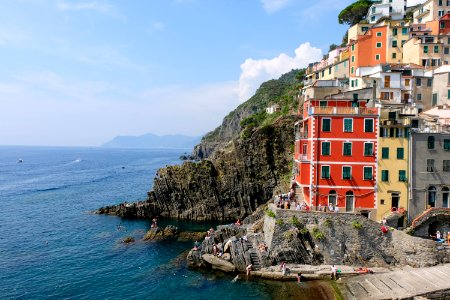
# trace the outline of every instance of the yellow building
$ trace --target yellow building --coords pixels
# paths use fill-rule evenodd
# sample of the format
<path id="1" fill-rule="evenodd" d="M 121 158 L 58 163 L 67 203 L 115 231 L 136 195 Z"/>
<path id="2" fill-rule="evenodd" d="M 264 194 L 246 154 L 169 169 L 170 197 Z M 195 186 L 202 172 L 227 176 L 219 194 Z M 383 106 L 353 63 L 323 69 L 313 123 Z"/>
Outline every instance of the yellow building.
<path id="1" fill-rule="evenodd" d="M 408 144 L 410 125 L 410 118 L 401 116 L 401 109 L 386 108 L 382 108 L 380 118 L 380 128 L 378 146 L 377 203 L 377 221 L 390 215 L 392 211 L 407 210 L 408 202 L 408 180 L 407 176 L 409 169 L 408 159 L 409 157 L 409 144 Z"/>

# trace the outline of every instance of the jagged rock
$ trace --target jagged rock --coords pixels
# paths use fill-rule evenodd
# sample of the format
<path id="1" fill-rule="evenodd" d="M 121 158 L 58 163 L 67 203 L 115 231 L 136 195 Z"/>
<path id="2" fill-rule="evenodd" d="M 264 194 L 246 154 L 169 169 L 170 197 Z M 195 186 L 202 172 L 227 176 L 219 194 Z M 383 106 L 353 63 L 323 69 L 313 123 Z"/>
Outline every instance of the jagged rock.
<path id="1" fill-rule="evenodd" d="M 134 203 L 128 203 L 101 208 L 97 212 L 117 215 L 123 217 L 131 218 L 135 217 L 150 218 L 156 215 L 171 218 L 194 220 L 208 220 L 235 221 L 253 213 L 259 206 L 266 203 L 273 195 L 273 191 L 280 183 L 282 177 L 291 172 L 292 148 L 293 141 L 292 130 L 296 117 L 292 116 L 278 119 L 274 124 L 256 130 L 250 138 L 235 140 L 227 145 L 227 148 L 217 152 L 212 159 L 203 160 L 199 162 L 186 161 L 181 165 L 171 166 L 158 170 L 158 176 L 154 179 L 153 190 L 148 193 L 148 200 Z"/>
<path id="2" fill-rule="evenodd" d="M 220 270 L 226 272 L 234 272 L 236 269 L 234 265 L 228 261 L 224 259 L 218 257 L 211 254 L 204 254 L 203 256 L 202 254 L 202 259 L 211 265 L 212 269 Z"/>
<path id="3" fill-rule="evenodd" d="M 178 236 L 178 240 L 181 241 L 198 241 L 203 240 L 206 235 L 206 233 L 204 232 L 180 232 Z"/>
<path id="4" fill-rule="evenodd" d="M 133 237 L 129 236 L 127 237 L 125 237 L 122 242 L 126 244 L 135 242 L 135 239 Z"/>
<path id="5" fill-rule="evenodd" d="M 172 225 L 169 225 L 162 229 L 158 227 L 154 227 L 149 230 L 148 231 L 145 236 L 143 240 L 160 240 L 173 238 L 177 237 L 178 233 L 178 228 Z"/>
<path id="6" fill-rule="evenodd" d="M 228 253 L 226 253 L 222 255 L 222 258 L 227 261 L 230 261 L 231 259 L 231 255 Z"/>

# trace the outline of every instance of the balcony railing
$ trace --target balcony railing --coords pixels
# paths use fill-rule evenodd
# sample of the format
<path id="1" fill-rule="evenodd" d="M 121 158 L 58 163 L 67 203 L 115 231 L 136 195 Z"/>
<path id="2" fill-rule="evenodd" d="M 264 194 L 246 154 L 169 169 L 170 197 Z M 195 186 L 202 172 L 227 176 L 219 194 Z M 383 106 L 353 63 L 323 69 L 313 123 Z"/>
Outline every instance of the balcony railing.
<path id="1" fill-rule="evenodd" d="M 297 140 L 301 139 L 306 138 L 308 137 L 308 133 L 306 132 L 296 132 L 295 136 L 296 140 Z"/>
<path id="2" fill-rule="evenodd" d="M 302 161 L 308 161 L 309 160 L 307 156 L 308 155 L 302 154 L 299 155 L 299 160 Z"/>
<path id="3" fill-rule="evenodd" d="M 379 112 L 378 108 L 370 108 L 348 107 L 310 107 L 308 111 L 309 114 L 336 115 L 336 114 L 345 115 L 377 115 L 380 113 Z"/>

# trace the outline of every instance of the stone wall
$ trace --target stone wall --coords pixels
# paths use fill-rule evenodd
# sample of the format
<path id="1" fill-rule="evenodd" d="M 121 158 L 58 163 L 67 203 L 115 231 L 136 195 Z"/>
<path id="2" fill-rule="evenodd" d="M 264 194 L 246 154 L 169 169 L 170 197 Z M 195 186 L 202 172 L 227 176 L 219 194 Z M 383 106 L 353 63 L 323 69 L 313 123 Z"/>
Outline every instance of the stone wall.
<path id="1" fill-rule="evenodd" d="M 296 250 L 298 255 L 302 256 L 302 260 L 312 263 L 357 265 L 376 266 L 399 265 L 409 265 L 415 267 L 431 266 L 445 261 L 438 250 L 434 241 L 411 236 L 401 231 L 392 230 L 385 234 L 381 230 L 381 225 L 360 215 L 341 213 L 308 212 L 291 210 L 278 209 L 271 203 L 268 208 L 276 213 L 275 219 L 266 215 L 265 220 L 269 224 L 263 228 L 270 231 L 273 226 L 273 236 L 265 231 L 266 242 L 269 246 L 274 261 L 283 260 L 276 255 L 290 243 L 299 242 L 301 247 Z"/>

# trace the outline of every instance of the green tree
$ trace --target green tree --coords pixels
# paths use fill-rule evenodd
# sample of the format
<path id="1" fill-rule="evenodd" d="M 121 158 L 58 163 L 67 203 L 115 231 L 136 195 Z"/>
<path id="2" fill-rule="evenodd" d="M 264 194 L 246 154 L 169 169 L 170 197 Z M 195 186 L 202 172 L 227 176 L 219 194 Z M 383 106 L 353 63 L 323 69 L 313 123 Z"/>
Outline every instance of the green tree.
<path id="1" fill-rule="evenodd" d="M 339 46 L 333 43 L 333 44 L 330 45 L 329 48 L 328 52 L 332 51 L 339 47 Z"/>
<path id="2" fill-rule="evenodd" d="M 347 24 L 351 26 L 352 26 L 360 22 L 366 16 L 369 9 L 372 4 L 373 3 L 369 0 L 358 0 L 345 8 L 340 12 L 338 16 L 338 20 L 339 24 Z"/>

